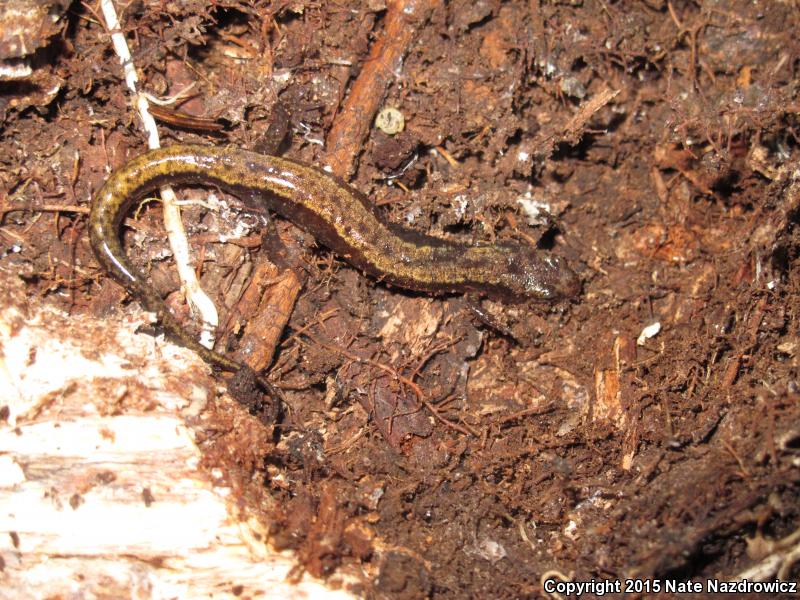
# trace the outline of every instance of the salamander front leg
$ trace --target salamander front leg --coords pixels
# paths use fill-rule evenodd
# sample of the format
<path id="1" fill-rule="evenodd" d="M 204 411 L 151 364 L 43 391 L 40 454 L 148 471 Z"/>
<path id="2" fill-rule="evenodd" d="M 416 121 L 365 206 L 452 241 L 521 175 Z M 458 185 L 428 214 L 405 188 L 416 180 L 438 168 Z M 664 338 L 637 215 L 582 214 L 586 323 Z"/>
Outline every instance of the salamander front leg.
<path id="1" fill-rule="evenodd" d="M 519 341 L 510 329 L 487 311 L 482 304 L 482 299 L 479 295 L 473 294 L 469 294 L 465 296 L 466 306 L 473 316 L 483 325 L 501 335 L 519 344 Z"/>

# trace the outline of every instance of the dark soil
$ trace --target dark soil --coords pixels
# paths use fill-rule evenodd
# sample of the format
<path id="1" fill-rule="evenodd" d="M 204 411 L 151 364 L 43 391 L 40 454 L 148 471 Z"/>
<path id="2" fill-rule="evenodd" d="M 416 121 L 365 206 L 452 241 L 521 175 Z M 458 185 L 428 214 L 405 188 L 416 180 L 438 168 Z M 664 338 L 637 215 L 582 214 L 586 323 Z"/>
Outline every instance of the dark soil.
<path id="1" fill-rule="evenodd" d="M 800 12 L 795 2 L 707 1 L 510 2 L 462 0 L 435 7 L 415 31 L 381 103 L 401 110 L 407 127 L 395 137 L 371 128 L 367 140 L 355 140 L 357 168 L 351 182 L 380 206 L 387 220 L 428 233 L 465 240 L 526 239 L 567 258 L 584 281 L 581 296 L 556 304 L 484 305 L 513 339 L 476 319 L 463 298 L 410 294 L 367 279 L 285 221 L 276 225 L 291 262 L 305 280 L 269 372 L 291 406 L 276 429 L 276 446 L 240 480 L 267 487 L 279 508 L 266 514 L 278 546 L 295 549 L 305 569 L 318 576 L 360 572 L 362 594 L 394 598 L 541 597 L 543 575 L 556 571 L 571 580 L 642 578 L 731 579 L 763 559 L 765 543 L 794 533 L 800 522 L 800 375 L 798 221 L 800 198 Z M 290 127 L 284 154 L 315 165 L 325 163 L 325 139 L 384 26 L 385 2 L 145 2 L 127 4 L 122 19 L 144 90 L 166 98 L 195 83 L 179 111 L 207 119 L 197 130 L 161 123 L 162 144 L 186 141 L 260 148 L 279 104 Z M 86 208 L 109 171 L 145 150 L 145 138 L 122 80 L 121 67 L 93 5 L 73 3 L 64 17 L 70 23 L 37 54 L 37 71 L 60 85 L 55 95 L 44 94 L 41 82 L 0 82 L 0 268 L 16 271 L 29 285 L 30 295 L 67 310 L 119 318 L 127 295 L 100 271 L 88 245 Z M 225 319 L 252 267 L 270 258 L 257 244 L 216 244 L 208 235 L 232 231 L 239 217 L 194 207 L 184 213 L 205 288 L 214 294 Z M 179 289 L 163 241 L 158 203 L 149 203 L 128 235 L 137 261 L 164 295 Z M 548 213 L 528 220 L 519 199 L 546 207 Z M 233 353 L 238 329 L 231 325 L 224 345 Z"/>

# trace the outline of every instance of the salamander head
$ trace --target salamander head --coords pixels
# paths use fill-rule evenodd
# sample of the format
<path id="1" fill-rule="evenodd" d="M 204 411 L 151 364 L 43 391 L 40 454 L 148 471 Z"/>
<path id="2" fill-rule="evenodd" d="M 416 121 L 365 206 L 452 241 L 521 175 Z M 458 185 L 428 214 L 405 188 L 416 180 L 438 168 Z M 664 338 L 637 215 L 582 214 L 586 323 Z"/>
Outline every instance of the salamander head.
<path id="1" fill-rule="evenodd" d="M 527 248 L 517 248 L 508 256 L 507 271 L 501 278 L 501 285 L 513 301 L 536 300 L 554 300 L 572 297 L 578 294 L 581 288 L 581 283 L 577 275 L 568 265 L 566 259 L 558 256 Z"/>

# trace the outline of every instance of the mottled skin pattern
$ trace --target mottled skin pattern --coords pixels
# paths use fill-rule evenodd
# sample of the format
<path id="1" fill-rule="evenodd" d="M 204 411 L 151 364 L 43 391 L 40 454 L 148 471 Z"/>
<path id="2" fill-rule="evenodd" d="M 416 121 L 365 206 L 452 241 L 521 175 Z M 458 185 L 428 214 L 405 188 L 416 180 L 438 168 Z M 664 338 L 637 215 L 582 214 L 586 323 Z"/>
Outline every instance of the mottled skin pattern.
<path id="1" fill-rule="evenodd" d="M 341 180 L 321 170 L 287 159 L 259 154 L 235 148 L 180 145 L 151 151 L 131 161 L 112 175 L 94 199 L 90 216 L 90 237 L 92 248 L 103 267 L 149 310 L 155 312 L 165 329 L 208 362 L 227 370 L 238 371 L 242 365 L 202 346 L 191 337 L 171 314 L 163 301 L 128 260 L 120 241 L 119 225 L 133 202 L 163 184 L 198 183 L 217 185 L 252 206 L 258 202 L 293 222 L 356 267 L 380 280 L 403 288 L 430 293 L 473 292 L 506 301 L 548 300 L 572 296 L 579 290 L 579 280 L 562 259 L 520 244 L 467 245 L 439 239 L 384 223 L 366 198 Z"/>

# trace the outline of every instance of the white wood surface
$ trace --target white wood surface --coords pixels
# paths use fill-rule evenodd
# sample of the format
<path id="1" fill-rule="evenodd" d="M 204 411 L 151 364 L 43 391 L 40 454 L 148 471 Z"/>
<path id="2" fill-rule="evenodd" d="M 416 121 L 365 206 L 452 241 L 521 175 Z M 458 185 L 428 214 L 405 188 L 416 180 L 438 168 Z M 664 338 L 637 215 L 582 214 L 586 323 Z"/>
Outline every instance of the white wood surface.
<path id="1" fill-rule="evenodd" d="M 201 467 L 201 452 L 195 442 L 195 428 L 203 426 L 202 409 L 214 397 L 214 381 L 195 356 L 171 344 L 134 332 L 145 316 L 119 323 L 71 315 L 49 308 L 31 308 L 17 277 L 0 271 L 0 408 L 8 417 L 0 423 L 0 599 L 43 598 L 350 598 L 345 592 L 331 590 L 307 577 L 295 585 L 286 580 L 295 563 L 291 555 L 273 552 L 264 542 L 265 525 L 243 515 L 220 473 Z"/>

